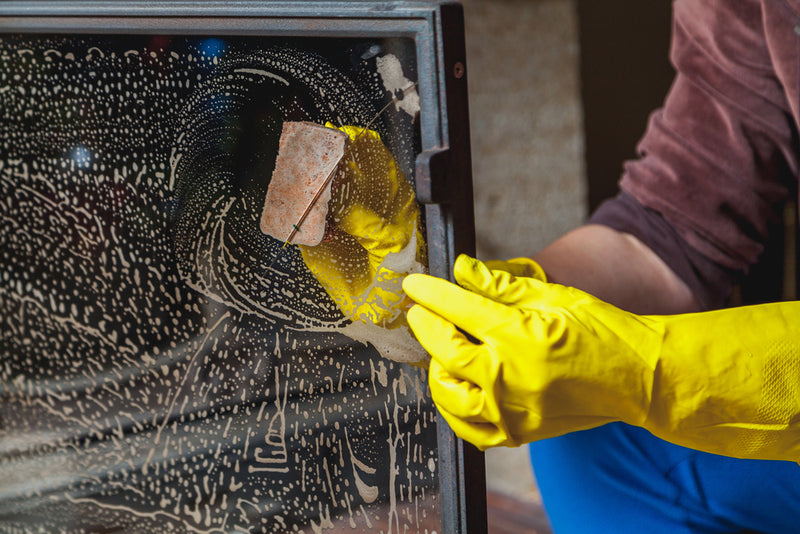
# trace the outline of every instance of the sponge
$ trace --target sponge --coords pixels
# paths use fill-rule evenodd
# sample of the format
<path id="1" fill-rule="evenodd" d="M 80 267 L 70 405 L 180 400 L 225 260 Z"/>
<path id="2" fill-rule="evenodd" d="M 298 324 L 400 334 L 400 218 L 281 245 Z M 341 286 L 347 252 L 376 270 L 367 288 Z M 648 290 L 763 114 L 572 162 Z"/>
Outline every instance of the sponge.
<path id="1" fill-rule="evenodd" d="M 261 217 L 260 227 L 263 232 L 283 242 L 291 239 L 290 243 L 317 246 L 325 236 L 325 226 L 331 194 L 331 181 L 325 182 L 335 170 L 347 149 L 348 137 L 344 132 L 309 122 L 284 122 L 274 170 L 269 184 Z M 292 237 L 294 225 L 298 224 L 309 206 L 312 206 Z"/>

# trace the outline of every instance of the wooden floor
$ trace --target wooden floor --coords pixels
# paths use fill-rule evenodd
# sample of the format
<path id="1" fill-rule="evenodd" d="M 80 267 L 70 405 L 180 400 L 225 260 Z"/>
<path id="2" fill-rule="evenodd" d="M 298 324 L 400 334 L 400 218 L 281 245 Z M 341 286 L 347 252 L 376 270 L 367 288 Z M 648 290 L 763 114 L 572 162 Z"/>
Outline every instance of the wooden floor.
<path id="1" fill-rule="evenodd" d="M 497 493 L 490 492 L 487 496 L 488 534 L 553 534 L 543 509 L 535 504 Z"/>

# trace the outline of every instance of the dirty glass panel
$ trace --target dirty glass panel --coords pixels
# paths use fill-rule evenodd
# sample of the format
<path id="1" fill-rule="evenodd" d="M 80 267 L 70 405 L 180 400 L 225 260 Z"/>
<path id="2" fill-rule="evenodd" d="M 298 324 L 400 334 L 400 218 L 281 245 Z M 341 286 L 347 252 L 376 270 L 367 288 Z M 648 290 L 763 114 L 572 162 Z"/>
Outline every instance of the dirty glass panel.
<path id="1" fill-rule="evenodd" d="M 389 108 L 370 126 L 406 181 L 419 148 L 418 107 L 408 86 L 417 78 L 413 44 L 410 40 L 233 38 L 229 37 L 7 35 L 0 39 L 0 494 L 0 524 L 9 531 L 74 532 L 436 532 L 439 528 L 435 416 L 421 367 L 404 363 L 421 357 L 404 324 L 350 319 L 308 267 L 303 251 L 259 231 L 259 218 L 275 163 L 283 122 L 296 121 L 364 126 L 389 102 Z M 424 269 L 424 243 L 415 243 L 414 269 Z"/>

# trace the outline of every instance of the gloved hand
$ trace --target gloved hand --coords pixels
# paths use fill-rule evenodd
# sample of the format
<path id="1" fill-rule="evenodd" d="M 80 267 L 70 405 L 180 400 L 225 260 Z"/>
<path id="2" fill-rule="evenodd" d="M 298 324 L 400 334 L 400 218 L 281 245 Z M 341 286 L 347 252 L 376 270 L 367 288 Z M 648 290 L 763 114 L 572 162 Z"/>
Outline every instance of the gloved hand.
<path id="1" fill-rule="evenodd" d="M 453 270 L 459 286 L 425 275 L 410 275 L 403 284 L 408 296 L 418 303 L 407 313 L 410 327 L 431 356 L 429 379 L 433 400 L 456 434 L 483 449 L 497 445 L 511 446 L 617 421 L 641 426 L 664 439 L 683 446 L 729 456 L 800 461 L 800 302 L 790 302 L 674 316 L 638 316 L 621 310 L 576 289 L 515 276 L 500 270 L 492 271 L 475 259 L 460 255 Z M 480 341 L 473 344 L 458 328 Z"/>
<path id="2" fill-rule="evenodd" d="M 405 323 L 402 278 L 410 272 L 420 272 L 424 263 L 424 239 L 418 227 L 420 214 L 413 190 L 376 132 L 352 126 L 344 126 L 338 129 L 350 136 L 350 143 L 333 183 L 326 237 L 319 246 L 299 246 L 305 263 L 347 317 L 392 328 Z M 327 127 L 336 128 L 328 122 Z"/>

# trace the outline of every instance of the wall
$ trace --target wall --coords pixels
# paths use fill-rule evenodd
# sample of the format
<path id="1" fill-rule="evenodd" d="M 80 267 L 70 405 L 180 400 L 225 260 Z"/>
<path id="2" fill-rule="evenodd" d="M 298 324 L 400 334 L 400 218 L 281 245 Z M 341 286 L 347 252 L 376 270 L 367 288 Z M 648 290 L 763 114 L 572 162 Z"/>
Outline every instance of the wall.
<path id="1" fill-rule="evenodd" d="M 559 235 L 580 224 L 585 217 L 587 189 L 584 176 L 582 122 L 580 99 L 577 14 L 574 0 L 465 0 L 464 5 L 466 22 L 471 134 L 476 205 L 477 250 L 480 259 L 502 259 L 534 253 Z M 493 449 L 487 452 L 488 488 L 532 502 L 539 502 L 538 492 L 532 477 L 526 447 Z"/>
<path id="2" fill-rule="evenodd" d="M 578 72 L 577 20 L 574 0 L 465 0 L 467 53 L 476 214 L 478 256 L 485 259 L 502 259 L 536 252 L 554 238 L 580 223 L 586 214 L 586 186 L 584 178 L 582 129 Z"/>

